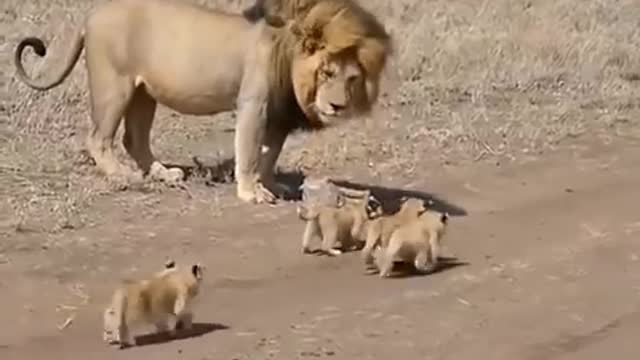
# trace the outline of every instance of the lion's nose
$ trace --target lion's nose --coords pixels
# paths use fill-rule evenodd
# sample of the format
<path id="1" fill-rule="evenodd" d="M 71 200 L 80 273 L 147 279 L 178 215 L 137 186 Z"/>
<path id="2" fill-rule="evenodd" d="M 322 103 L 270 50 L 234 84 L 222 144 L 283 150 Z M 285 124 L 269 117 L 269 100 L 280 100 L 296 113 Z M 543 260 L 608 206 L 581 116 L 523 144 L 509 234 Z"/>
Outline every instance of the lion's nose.
<path id="1" fill-rule="evenodd" d="M 344 109 L 346 106 L 342 104 L 338 104 L 330 102 L 329 104 L 333 112 L 338 112 Z"/>

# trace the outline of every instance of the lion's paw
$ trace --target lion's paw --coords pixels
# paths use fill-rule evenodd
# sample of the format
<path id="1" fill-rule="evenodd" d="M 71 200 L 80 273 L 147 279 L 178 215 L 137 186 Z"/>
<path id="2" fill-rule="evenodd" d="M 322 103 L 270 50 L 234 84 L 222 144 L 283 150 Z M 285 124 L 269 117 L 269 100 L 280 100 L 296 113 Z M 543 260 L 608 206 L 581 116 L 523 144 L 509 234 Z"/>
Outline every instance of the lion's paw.
<path id="1" fill-rule="evenodd" d="M 273 192 L 268 189 L 261 183 L 257 183 L 255 186 L 255 199 L 256 203 L 262 203 L 275 204 L 277 201 L 278 197 Z"/>
<path id="2" fill-rule="evenodd" d="M 237 197 L 246 202 L 250 202 L 258 204 L 262 203 L 273 204 L 277 203 L 277 196 L 262 184 L 258 182 L 254 185 L 249 187 L 238 185 L 237 192 Z"/>

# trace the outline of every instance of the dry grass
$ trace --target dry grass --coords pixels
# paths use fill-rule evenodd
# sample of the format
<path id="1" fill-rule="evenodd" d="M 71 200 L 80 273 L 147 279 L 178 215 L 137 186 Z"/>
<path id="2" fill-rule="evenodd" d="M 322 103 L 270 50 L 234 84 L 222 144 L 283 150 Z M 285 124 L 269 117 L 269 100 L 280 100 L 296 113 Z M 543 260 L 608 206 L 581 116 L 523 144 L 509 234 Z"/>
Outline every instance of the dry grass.
<path id="1" fill-rule="evenodd" d="M 396 40 L 396 51 L 384 84 L 386 90 L 374 119 L 368 119 L 365 131 L 357 131 L 358 122 L 311 137 L 302 135 L 289 141 L 280 164 L 305 168 L 308 172 L 336 174 L 354 164 L 364 164 L 363 170 L 379 174 L 411 174 L 419 168 L 439 162 L 456 164 L 498 157 L 516 158 L 521 153 L 539 153 L 553 147 L 566 138 L 589 132 L 632 137 L 640 136 L 634 120 L 640 113 L 640 26 L 640 3 L 633 0 L 606 1 L 550 0 L 370 0 L 365 5 L 377 12 Z M 55 67 L 72 29 L 95 2 L 71 0 L 3 0 L 0 9 L 0 214 L 0 231 L 30 230 L 55 231 L 96 221 L 96 213 L 85 211 L 97 197 L 113 194 L 114 189 L 97 175 L 84 153 L 84 140 L 89 124 L 85 69 L 79 65 L 65 84 L 45 94 L 31 91 L 13 77 L 12 53 L 17 39 L 26 35 L 45 35 L 51 46 L 51 58 L 45 62 L 27 61 L 34 74 Z M 162 107 L 153 132 L 152 147 L 163 160 L 187 164 L 194 154 L 209 162 L 231 155 L 232 133 L 220 131 L 234 126 L 230 115 L 187 119 Z M 199 2 L 238 10 L 251 1 L 215 0 Z"/>

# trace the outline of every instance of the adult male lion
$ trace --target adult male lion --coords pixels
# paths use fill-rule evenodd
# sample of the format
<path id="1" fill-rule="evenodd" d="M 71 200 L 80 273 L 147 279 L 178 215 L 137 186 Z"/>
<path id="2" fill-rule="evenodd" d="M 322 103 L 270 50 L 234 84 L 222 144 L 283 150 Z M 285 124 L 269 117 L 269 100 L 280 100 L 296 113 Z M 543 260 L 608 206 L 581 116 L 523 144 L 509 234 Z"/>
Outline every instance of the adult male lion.
<path id="1" fill-rule="evenodd" d="M 113 138 L 121 119 L 125 120 L 124 147 L 144 173 L 169 182 L 184 175 L 179 169 L 167 169 L 156 160 L 149 146 L 149 137 L 157 102 L 185 114 L 202 115 L 237 110 L 235 145 L 237 196 L 244 201 L 275 202 L 274 188 L 283 189 L 274 182 L 274 167 L 287 135 L 295 129 L 320 129 L 368 111 L 377 99 L 379 78 L 390 51 L 390 38 L 381 25 L 372 20 L 372 15 L 354 11 L 350 0 L 318 2 L 303 17 L 299 17 L 278 28 L 270 26 L 262 19 L 250 19 L 239 14 L 231 14 L 176 0 L 112 0 L 95 9 L 76 32 L 62 69 L 50 82 L 38 83 L 26 75 L 21 60 L 24 49 L 31 46 L 40 57 L 46 55 L 46 48 L 41 38 L 26 37 L 16 47 L 15 60 L 18 77 L 33 89 L 48 90 L 58 85 L 68 76 L 85 46 L 93 125 L 87 140 L 87 147 L 98 168 L 108 176 L 127 176 L 132 172 L 116 159 L 112 151 Z"/>

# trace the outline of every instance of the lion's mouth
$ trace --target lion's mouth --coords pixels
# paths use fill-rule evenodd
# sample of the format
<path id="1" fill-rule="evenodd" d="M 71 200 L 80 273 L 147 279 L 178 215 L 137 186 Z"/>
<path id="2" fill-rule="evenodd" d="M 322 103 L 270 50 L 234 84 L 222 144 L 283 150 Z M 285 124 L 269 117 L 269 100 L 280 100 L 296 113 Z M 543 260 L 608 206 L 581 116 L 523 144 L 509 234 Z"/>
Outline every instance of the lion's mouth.
<path id="1" fill-rule="evenodd" d="M 314 112 L 322 119 L 333 120 L 342 116 L 342 112 L 338 111 L 335 111 L 331 110 L 327 111 L 323 109 L 319 106 L 315 104 L 314 103 L 313 109 L 314 107 Z"/>

